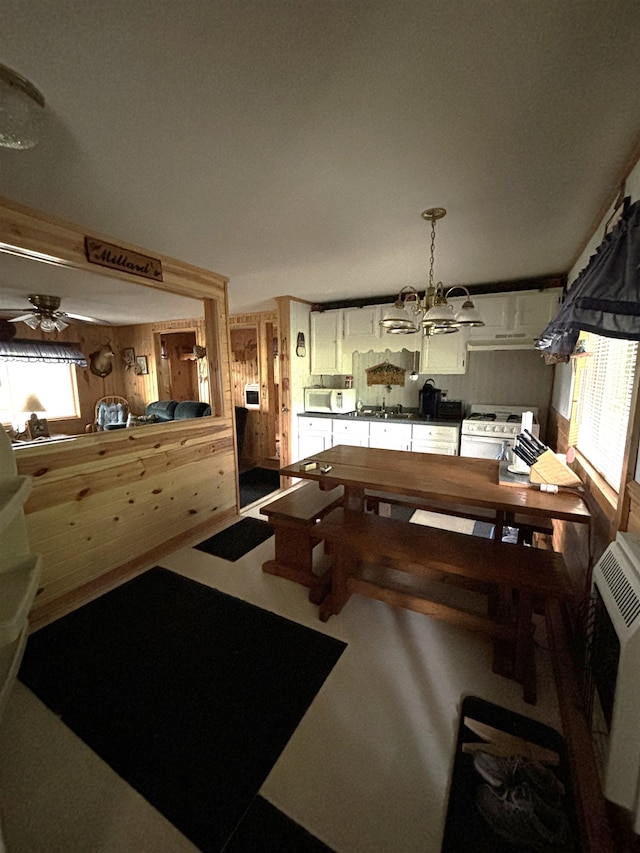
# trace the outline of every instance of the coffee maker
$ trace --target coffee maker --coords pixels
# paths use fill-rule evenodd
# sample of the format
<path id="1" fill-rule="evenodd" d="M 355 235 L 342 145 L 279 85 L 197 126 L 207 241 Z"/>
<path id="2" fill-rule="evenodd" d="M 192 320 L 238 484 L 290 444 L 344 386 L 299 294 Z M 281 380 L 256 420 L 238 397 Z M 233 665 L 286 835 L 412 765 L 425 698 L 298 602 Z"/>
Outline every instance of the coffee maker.
<path id="1" fill-rule="evenodd" d="M 441 389 L 436 388 L 433 379 L 429 378 L 425 382 L 419 394 L 419 406 L 421 415 L 426 418 L 436 418 L 438 413 L 438 408 L 441 396 Z"/>

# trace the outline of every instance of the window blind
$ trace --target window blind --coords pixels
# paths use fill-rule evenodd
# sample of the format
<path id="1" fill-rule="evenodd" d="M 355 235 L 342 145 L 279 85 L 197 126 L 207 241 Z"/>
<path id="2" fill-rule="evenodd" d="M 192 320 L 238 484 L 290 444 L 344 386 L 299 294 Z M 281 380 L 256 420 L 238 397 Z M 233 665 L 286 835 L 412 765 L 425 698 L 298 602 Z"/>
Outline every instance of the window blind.
<path id="1" fill-rule="evenodd" d="M 580 387 L 578 393 L 578 414 L 577 447 L 613 488 L 619 490 L 626 442 L 638 344 L 634 341 L 590 335 L 586 336 L 589 355 L 580 376 Z"/>
<path id="2" fill-rule="evenodd" d="M 79 343 L 67 343 L 45 340 L 11 339 L 0 342 L 0 360 L 9 361 L 76 364 L 81 367 L 87 367 L 87 362 Z"/>

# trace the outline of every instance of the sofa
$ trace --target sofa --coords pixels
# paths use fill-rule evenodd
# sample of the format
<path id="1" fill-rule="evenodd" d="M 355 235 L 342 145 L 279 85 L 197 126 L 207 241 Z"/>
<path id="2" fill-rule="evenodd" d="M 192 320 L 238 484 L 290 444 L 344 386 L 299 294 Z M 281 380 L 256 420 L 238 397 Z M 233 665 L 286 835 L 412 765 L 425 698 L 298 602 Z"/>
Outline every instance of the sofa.
<path id="1" fill-rule="evenodd" d="M 211 415 L 211 408 L 209 404 L 201 401 L 186 401 L 180 402 L 173 400 L 154 401 L 146 407 L 145 416 L 153 418 L 156 423 L 177 420 L 196 418 Z"/>
<path id="2" fill-rule="evenodd" d="M 113 430 L 141 426 L 146 424 L 188 419 L 211 415 L 211 409 L 208 403 L 197 401 L 186 401 L 180 402 L 173 400 L 156 401 L 148 405 L 144 415 L 135 415 L 124 411 L 122 406 L 113 404 L 101 411 L 98 420 L 98 429 Z"/>

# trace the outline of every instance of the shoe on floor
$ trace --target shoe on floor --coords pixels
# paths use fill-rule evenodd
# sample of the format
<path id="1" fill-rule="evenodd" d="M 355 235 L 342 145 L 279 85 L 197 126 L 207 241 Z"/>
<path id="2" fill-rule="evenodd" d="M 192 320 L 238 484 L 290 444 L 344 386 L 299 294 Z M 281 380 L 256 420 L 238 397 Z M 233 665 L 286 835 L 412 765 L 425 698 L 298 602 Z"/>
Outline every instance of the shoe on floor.
<path id="1" fill-rule="evenodd" d="M 494 787 L 514 788 L 523 784 L 528 786 L 550 806 L 557 807 L 560 803 L 561 799 L 565 792 L 564 786 L 557 778 L 553 772 L 537 761 L 521 757 L 509 757 L 495 756 L 479 750 L 474 753 L 474 767 L 484 780 Z"/>
<path id="2" fill-rule="evenodd" d="M 546 853 L 553 851 L 569 851 L 573 849 L 569 824 L 566 816 L 563 811 L 549 807 L 525 784 L 512 789 L 499 790 L 485 784 L 479 787 L 476 793 L 476 805 L 481 815 L 494 832 L 504 840 L 510 843 Z"/>

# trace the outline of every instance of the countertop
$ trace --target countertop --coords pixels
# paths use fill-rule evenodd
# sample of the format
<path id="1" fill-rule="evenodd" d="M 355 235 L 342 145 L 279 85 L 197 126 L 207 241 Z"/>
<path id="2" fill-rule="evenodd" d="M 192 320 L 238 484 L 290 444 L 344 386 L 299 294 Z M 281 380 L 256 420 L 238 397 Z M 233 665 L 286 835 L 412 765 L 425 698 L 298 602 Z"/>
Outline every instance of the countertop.
<path id="1" fill-rule="evenodd" d="M 327 418 L 336 420 L 357 421 L 407 423 L 411 424 L 413 423 L 452 427 L 460 429 L 461 425 L 461 420 L 455 419 L 445 419 L 427 418 L 412 410 L 407 410 L 401 414 L 395 414 L 387 413 L 384 415 L 378 412 L 347 413 L 343 414 L 333 413 L 303 412 L 298 414 L 299 417 Z"/>

